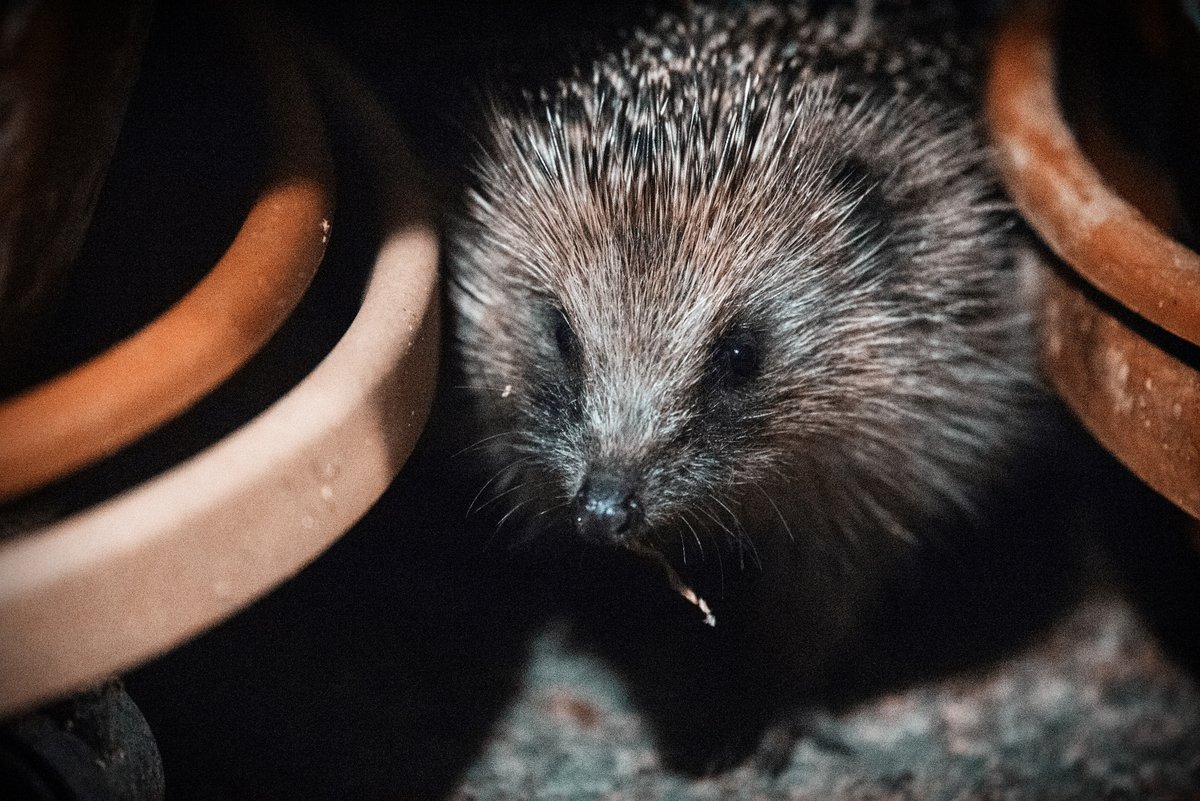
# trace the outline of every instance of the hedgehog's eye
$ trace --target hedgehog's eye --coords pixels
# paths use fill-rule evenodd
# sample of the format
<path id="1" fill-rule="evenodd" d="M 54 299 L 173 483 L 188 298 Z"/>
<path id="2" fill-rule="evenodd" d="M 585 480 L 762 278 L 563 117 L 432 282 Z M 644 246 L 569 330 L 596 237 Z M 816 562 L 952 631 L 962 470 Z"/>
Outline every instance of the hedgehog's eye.
<path id="1" fill-rule="evenodd" d="M 759 375 L 761 368 L 761 353 L 758 338 L 752 330 L 742 327 L 736 327 L 723 334 L 714 344 L 711 359 L 712 372 L 719 385 L 725 388 L 734 389 L 744 386 Z"/>
<path id="2" fill-rule="evenodd" d="M 554 316 L 554 334 L 555 342 L 562 360 L 568 365 L 573 364 L 577 361 L 579 354 L 579 342 L 564 312 L 558 309 Z"/>

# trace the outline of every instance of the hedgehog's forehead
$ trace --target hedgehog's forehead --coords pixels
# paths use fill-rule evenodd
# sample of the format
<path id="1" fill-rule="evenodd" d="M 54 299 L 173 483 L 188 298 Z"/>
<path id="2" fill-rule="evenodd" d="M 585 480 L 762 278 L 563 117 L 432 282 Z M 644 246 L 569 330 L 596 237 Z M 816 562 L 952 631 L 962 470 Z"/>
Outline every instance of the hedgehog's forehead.
<path id="1" fill-rule="evenodd" d="M 563 310 L 583 346 L 589 368 L 611 377 L 620 377 L 631 386 L 659 387 L 658 393 L 669 396 L 687 376 L 698 377 L 707 360 L 707 354 L 717 336 L 738 314 L 740 299 L 723 293 L 715 286 L 689 285 L 656 277 L 638 282 L 627 272 L 619 276 L 607 276 L 608 280 L 562 286 L 559 298 Z"/>
<path id="2" fill-rule="evenodd" d="M 603 147 L 592 139 L 596 133 L 584 131 L 557 143 L 527 140 L 536 153 L 521 153 L 511 161 L 525 166 L 487 183 L 484 202 L 474 210 L 505 249 L 513 250 L 520 261 L 553 271 L 551 276 L 567 276 L 572 284 L 601 275 L 600 289 L 610 292 L 623 282 L 634 290 L 652 280 L 657 294 L 677 291 L 682 299 L 705 287 L 727 296 L 726 281 L 745 277 L 772 254 L 784 254 L 806 207 L 804 192 L 794 174 L 777 180 L 764 165 L 729 161 L 718 168 L 689 152 L 681 156 L 668 145 L 641 157 L 626 151 L 599 164 Z"/>
<path id="3" fill-rule="evenodd" d="M 706 254 L 671 248 L 668 243 L 653 244 L 638 241 L 637 237 L 617 236 L 595 248 L 582 244 L 535 278 L 581 328 L 580 334 L 601 337 L 635 334 L 643 338 L 694 340 L 738 314 L 755 288 L 753 272 L 735 263 L 736 257 L 716 247 Z"/>
<path id="4" fill-rule="evenodd" d="M 580 187 L 547 186 L 530 214 L 500 215 L 506 230 L 504 247 L 516 256 L 512 261 L 517 281 L 535 296 L 551 297 L 581 328 L 580 335 L 597 337 L 631 335 L 663 341 L 695 342 L 743 315 L 756 299 L 786 292 L 784 263 L 792 254 L 781 255 L 778 240 L 785 236 L 782 227 L 763 219 L 749 220 L 736 213 L 737 204 L 719 203 L 720 215 L 706 215 L 704 203 L 681 197 L 675 202 L 657 197 L 652 208 L 630 200 L 581 195 Z"/>
<path id="5" fill-rule="evenodd" d="M 535 243 L 548 251 L 573 249 L 577 244 L 621 239 L 624 250 L 650 247 L 708 251 L 718 241 L 757 251 L 784 248 L 781 239 L 808 215 L 821 210 L 822 182 L 831 169 L 828 126 L 805 125 L 829 100 L 821 85 L 798 95 L 778 98 L 772 89 L 749 83 L 714 85 L 704 96 L 701 110 L 652 82 L 623 97 L 591 87 L 577 94 L 545 99 L 545 104 L 495 118 L 494 139 L 480 166 L 482 202 L 477 209 L 487 220 L 511 223 L 515 241 Z"/>
<path id="6" fill-rule="evenodd" d="M 797 248 L 797 238 L 812 243 L 827 234 L 830 199 L 823 183 L 829 170 L 829 137 L 809 130 L 808 118 L 825 114 L 831 93 L 823 83 L 785 97 L 762 85 L 740 80 L 701 86 L 706 124 L 695 120 L 691 103 L 682 103 L 655 78 L 619 94 L 614 87 L 578 86 L 558 97 L 532 98 L 529 108 L 493 118 L 493 142 L 480 163 L 480 187 L 473 210 L 478 222 L 530 286 L 584 312 L 594 306 L 654 307 L 650 323 L 688 332 L 721 324 L 721 314 L 735 315 L 742 297 L 779 295 L 813 248 Z"/>

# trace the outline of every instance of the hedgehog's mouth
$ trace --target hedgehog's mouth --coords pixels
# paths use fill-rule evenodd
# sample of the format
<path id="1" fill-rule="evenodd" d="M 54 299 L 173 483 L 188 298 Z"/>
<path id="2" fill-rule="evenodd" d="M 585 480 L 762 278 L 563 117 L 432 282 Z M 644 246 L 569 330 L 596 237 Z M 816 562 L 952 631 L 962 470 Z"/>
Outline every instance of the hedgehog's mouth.
<path id="1" fill-rule="evenodd" d="M 662 568 L 672 588 L 701 611 L 706 625 L 715 626 L 716 619 L 708 605 L 691 587 L 687 585 L 662 553 L 644 543 L 646 531 L 646 519 L 640 498 L 630 477 L 610 469 L 591 470 L 583 481 L 574 499 L 573 517 L 577 530 L 584 540 L 604 546 L 623 547 L 655 562 Z"/>

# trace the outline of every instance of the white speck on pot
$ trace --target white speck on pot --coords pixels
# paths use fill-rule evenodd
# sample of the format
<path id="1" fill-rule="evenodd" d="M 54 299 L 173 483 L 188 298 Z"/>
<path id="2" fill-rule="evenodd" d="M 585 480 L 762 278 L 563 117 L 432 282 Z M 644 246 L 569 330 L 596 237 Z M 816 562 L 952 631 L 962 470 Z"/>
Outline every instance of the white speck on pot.
<path id="1" fill-rule="evenodd" d="M 1120 413 L 1128 414 L 1133 410 L 1134 398 L 1127 392 L 1127 385 L 1130 367 L 1128 362 L 1120 351 L 1115 349 L 1109 349 L 1105 355 L 1108 392 L 1113 401 L 1115 410 Z"/>

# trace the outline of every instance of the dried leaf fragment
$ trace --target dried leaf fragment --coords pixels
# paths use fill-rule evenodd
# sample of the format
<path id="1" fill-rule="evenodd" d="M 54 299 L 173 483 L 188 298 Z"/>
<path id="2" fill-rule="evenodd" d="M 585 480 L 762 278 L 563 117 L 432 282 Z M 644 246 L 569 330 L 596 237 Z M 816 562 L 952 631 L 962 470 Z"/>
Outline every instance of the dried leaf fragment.
<path id="1" fill-rule="evenodd" d="M 631 545 L 629 549 L 654 561 L 664 570 L 671 588 L 704 614 L 704 623 L 711 627 L 716 627 L 716 618 L 706 601 L 684 582 L 672 566 L 661 553 L 650 548 L 638 545 Z"/>

